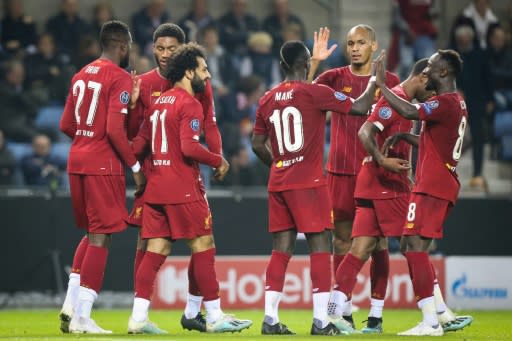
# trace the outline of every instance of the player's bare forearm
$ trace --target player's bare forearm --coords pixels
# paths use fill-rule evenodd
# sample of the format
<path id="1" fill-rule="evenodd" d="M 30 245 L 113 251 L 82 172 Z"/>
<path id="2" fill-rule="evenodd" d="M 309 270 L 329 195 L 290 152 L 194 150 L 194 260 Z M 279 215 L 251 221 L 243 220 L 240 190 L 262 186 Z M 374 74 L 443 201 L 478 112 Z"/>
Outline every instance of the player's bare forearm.
<path id="1" fill-rule="evenodd" d="M 377 163 L 381 164 L 382 159 L 386 157 L 380 151 L 375 138 L 375 134 L 377 133 L 378 129 L 373 123 L 366 121 L 359 130 L 358 134 L 359 138 L 363 145 L 365 149 L 372 157 Z"/>
<path id="2" fill-rule="evenodd" d="M 367 115 L 370 108 L 373 103 L 374 98 L 376 89 L 375 81 L 370 81 L 367 86 L 365 92 L 359 97 L 355 100 L 349 113 L 351 115 L 355 115 L 362 116 Z"/>
<path id="3" fill-rule="evenodd" d="M 419 113 L 417 107 L 413 104 L 405 100 L 398 96 L 393 92 L 386 86 L 380 86 L 381 92 L 384 97 L 394 110 L 403 117 L 409 120 L 419 120 Z"/>
<path id="4" fill-rule="evenodd" d="M 252 138 L 252 149 L 257 156 L 263 163 L 269 167 L 271 167 L 271 166 L 273 162 L 273 157 L 271 152 L 266 144 L 267 138 L 267 136 L 263 135 L 258 135 L 254 134 Z"/>
<path id="5" fill-rule="evenodd" d="M 310 64 L 310 68 L 307 77 L 307 81 L 308 83 L 312 83 L 314 79 L 314 77 L 319 67 L 320 63 L 320 61 L 315 59 L 311 59 Z"/>
<path id="6" fill-rule="evenodd" d="M 405 141 L 415 147 L 418 147 L 419 145 L 419 135 L 416 135 L 408 133 L 404 133 L 401 135 L 401 139 Z"/>

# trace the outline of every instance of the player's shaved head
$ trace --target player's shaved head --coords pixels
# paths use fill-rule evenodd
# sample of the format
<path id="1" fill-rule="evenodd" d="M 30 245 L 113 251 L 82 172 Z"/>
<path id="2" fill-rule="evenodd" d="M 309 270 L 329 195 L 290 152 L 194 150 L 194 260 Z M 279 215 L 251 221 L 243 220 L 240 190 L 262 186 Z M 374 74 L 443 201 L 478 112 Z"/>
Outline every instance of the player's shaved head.
<path id="1" fill-rule="evenodd" d="M 365 30 L 367 32 L 368 36 L 371 41 L 376 41 L 376 35 L 375 30 L 371 26 L 364 24 L 360 24 L 355 26 L 350 29 L 348 35 L 349 35 L 354 31 L 361 29 Z"/>
<path id="2" fill-rule="evenodd" d="M 458 52 L 454 51 L 456 50 L 446 49 L 448 50 L 438 50 L 438 53 L 441 58 L 447 65 L 447 67 L 450 73 L 455 77 L 457 77 L 460 72 L 462 71 L 463 63 L 463 62 Z"/>
<path id="3" fill-rule="evenodd" d="M 429 58 L 425 58 L 418 60 L 414 65 L 409 76 L 412 77 L 412 76 L 416 76 L 422 73 L 425 68 L 427 67 Z"/>
<path id="4" fill-rule="evenodd" d="M 124 23 L 120 21 L 116 20 L 112 20 L 107 22 L 103 24 L 100 33 L 100 45 L 103 50 L 110 48 L 112 45 L 122 43 L 131 43 L 131 37 L 129 31 L 129 27 Z"/>
<path id="5" fill-rule="evenodd" d="M 310 54 L 309 50 L 302 41 L 294 40 L 283 43 L 280 52 L 281 61 L 281 65 L 286 72 L 290 71 L 297 68 L 303 68 L 308 62 L 310 58 Z"/>

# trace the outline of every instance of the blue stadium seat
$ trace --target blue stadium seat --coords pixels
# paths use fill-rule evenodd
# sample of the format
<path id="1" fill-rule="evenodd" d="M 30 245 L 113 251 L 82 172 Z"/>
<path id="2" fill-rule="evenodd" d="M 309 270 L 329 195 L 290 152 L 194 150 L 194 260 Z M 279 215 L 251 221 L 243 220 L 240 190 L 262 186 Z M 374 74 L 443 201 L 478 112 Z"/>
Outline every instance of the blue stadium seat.
<path id="1" fill-rule="evenodd" d="M 67 160 L 68 158 L 70 148 L 71 144 L 70 142 L 57 142 L 59 143 L 54 143 L 52 146 L 51 154 L 63 160 Z"/>
<path id="2" fill-rule="evenodd" d="M 64 108 L 61 106 L 47 106 L 40 109 L 37 115 L 35 122 L 35 126 L 42 128 L 55 128 L 59 127 L 60 119 Z"/>
<path id="3" fill-rule="evenodd" d="M 501 138 L 502 152 L 502 159 L 505 160 L 512 161 L 512 135 L 510 136 L 504 136 Z"/>
<path id="4" fill-rule="evenodd" d="M 32 149 L 31 144 L 27 143 L 8 142 L 7 145 L 7 149 L 9 149 L 13 154 L 17 162 L 18 164 L 24 156 L 31 153 Z"/>
<path id="5" fill-rule="evenodd" d="M 502 112 L 496 112 L 495 116 L 494 125 L 494 133 L 496 137 L 508 136 L 512 136 L 512 111 L 504 111 Z"/>

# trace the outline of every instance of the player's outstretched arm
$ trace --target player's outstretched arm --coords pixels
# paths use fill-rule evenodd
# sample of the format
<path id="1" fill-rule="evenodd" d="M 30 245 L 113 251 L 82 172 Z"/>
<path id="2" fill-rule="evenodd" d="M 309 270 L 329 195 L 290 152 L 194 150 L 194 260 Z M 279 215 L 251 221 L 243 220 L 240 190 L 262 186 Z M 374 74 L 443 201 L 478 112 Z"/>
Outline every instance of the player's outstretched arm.
<path id="1" fill-rule="evenodd" d="M 388 171 L 398 173 L 410 169 L 410 164 L 408 160 L 397 158 L 389 158 L 380 151 L 376 142 L 375 136 L 378 131 L 378 129 L 373 123 L 366 121 L 361 128 L 358 133 L 358 135 L 363 145 L 366 150 L 378 164 Z"/>
<path id="2" fill-rule="evenodd" d="M 311 59 L 311 64 L 307 79 L 310 84 L 314 79 L 315 74 L 321 62 L 329 57 L 336 48 L 337 48 L 337 44 L 333 44 L 329 49 L 328 44 L 330 34 L 330 30 L 326 27 L 320 27 L 319 31 L 314 33 L 314 40 Z"/>
<path id="3" fill-rule="evenodd" d="M 252 141 L 252 149 L 254 152 L 263 163 L 269 167 L 271 167 L 273 161 L 273 157 L 266 143 L 266 142 L 268 138 L 266 135 L 261 135 L 253 134 Z"/>
<path id="4" fill-rule="evenodd" d="M 419 114 L 417 106 L 405 100 L 398 96 L 389 89 L 386 85 L 385 54 L 385 50 L 380 53 L 382 57 L 381 62 L 376 63 L 375 67 L 376 75 L 376 84 L 381 90 L 383 96 L 395 111 L 403 117 L 409 120 L 419 120 Z"/>

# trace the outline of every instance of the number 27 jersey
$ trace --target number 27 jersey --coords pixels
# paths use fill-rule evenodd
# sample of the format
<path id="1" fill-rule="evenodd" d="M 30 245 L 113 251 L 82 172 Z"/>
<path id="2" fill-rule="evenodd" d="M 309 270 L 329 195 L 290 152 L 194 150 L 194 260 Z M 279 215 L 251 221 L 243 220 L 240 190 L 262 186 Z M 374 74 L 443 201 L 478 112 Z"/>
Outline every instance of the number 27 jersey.
<path id="1" fill-rule="evenodd" d="M 333 111 L 340 113 L 348 113 L 352 106 L 352 99 L 324 85 L 310 84 L 299 81 L 288 81 L 281 83 L 266 93 L 260 100 L 256 116 L 255 134 L 268 136 L 271 144 L 273 158 L 268 185 L 268 191 L 281 191 L 296 189 L 318 187 L 326 184 L 326 180 L 323 170 L 323 161 L 325 138 L 325 111 Z"/>

